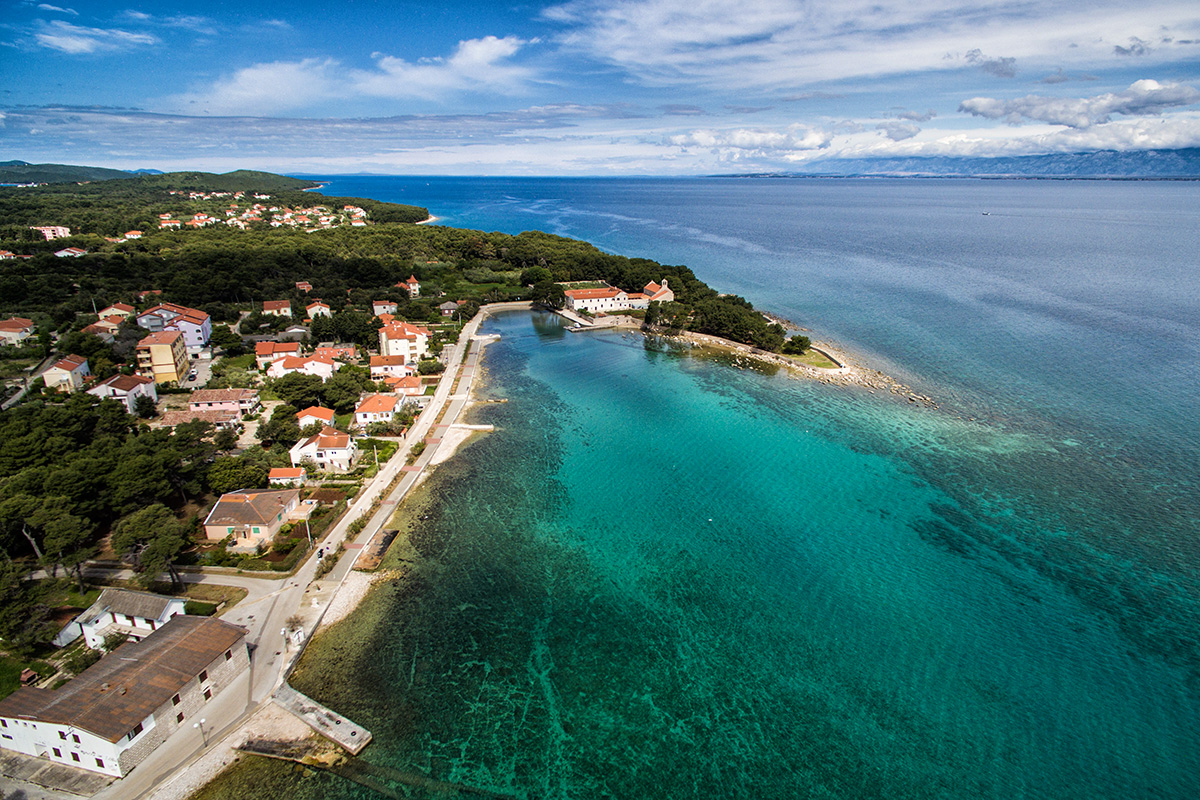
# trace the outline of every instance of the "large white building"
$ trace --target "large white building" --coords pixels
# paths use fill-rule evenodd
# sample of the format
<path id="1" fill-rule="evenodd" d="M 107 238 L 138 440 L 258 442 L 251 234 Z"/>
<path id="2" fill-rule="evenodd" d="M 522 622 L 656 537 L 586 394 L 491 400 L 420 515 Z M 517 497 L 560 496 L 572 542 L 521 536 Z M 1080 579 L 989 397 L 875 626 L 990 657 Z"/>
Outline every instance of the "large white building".
<path id="1" fill-rule="evenodd" d="M 607 285 L 602 287 L 581 289 L 569 289 L 564 291 L 567 308 L 573 311 L 583 311 L 591 314 L 620 312 L 619 311 L 648 308 L 650 302 L 668 303 L 674 301 L 674 292 L 668 286 L 667 278 L 660 284 L 653 282 L 647 284 L 641 293 L 629 293 L 615 287 Z"/>
<path id="2" fill-rule="evenodd" d="M 123 634 L 136 642 L 165 625 L 172 617 L 185 614 L 185 599 L 114 588 L 106 588 L 92 605 L 74 621 L 88 646 L 94 649 L 101 649 L 106 636 L 116 633 Z M 69 625 L 67 631 L 74 632 Z"/>
<path id="3" fill-rule="evenodd" d="M 416 362 L 427 354 L 430 331 L 425 328 L 402 321 L 392 321 L 379 329 L 379 351 L 381 356 L 402 356 L 406 362 Z"/>
<path id="4" fill-rule="evenodd" d="M 216 619 L 184 615 L 174 617 L 140 642 L 126 642 L 58 690 L 23 687 L 0 701 L 0 747 L 60 764 L 118 777 L 128 774 L 174 732 L 202 715 L 207 703 L 250 666 L 244 629 Z"/>

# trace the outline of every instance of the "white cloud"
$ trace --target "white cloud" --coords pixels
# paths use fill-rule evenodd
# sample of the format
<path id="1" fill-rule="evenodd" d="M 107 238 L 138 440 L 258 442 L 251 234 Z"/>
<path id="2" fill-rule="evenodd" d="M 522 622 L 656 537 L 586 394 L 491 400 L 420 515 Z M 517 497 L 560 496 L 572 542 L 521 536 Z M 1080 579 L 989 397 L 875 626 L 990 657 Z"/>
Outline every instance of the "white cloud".
<path id="1" fill-rule="evenodd" d="M 213 83 L 165 100 L 166 107 L 191 113 L 201 110 L 209 113 L 267 115 L 316 107 L 328 101 L 370 98 L 413 98 L 446 99 L 454 93 L 483 93 L 513 95 L 522 93 L 536 77 L 531 69 L 506 62 L 523 46 L 532 43 L 517 38 L 488 36 L 481 39 L 462 41 L 449 57 L 423 59 L 415 63 L 375 53 L 377 68 L 372 70 L 349 69 L 335 59 L 308 58 L 300 61 L 261 63 L 244 68 Z"/>
<path id="2" fill-rule="evenodd" d="M 46 24 L 34 34 L 35 41 L 43 47 L 70 54 L 82 54 L 129 49 L 134 47 L 152 45 L 158 43 L 157 37 L 149 34 L 131 32 L 119 29 L 103 29 L 78 26 L 58 20 Z"/>
<path id="3" fill-rule="evenodd" d="M 38 9 L 51 12 L 61 13 L 78 16 L 78 12 L 76 10 L 68 8 L 64 8 L 48 4 L 37 4 Z"/>
<path id="4" fill-rule="evenodd" d="M 169 103 L 194 113 L 200 111 L 216 114 L 237 114 L 270 115 L 305 107 L 324 99 L 337 96 L 342 82 L 337 76 L 336 64 L 332 61 L 312 58 L 296 62 L 278 62 L 259 64 L 243 69 L 198 91 L 173 98 Z"/>
<path id="5" fill-rule="evenodd" d="M 508 62 L 522 47 L 533 42 L 513 36 L 502 37 L 488 36 L 483 38 L 462 41 L 448 58 L 434 57 L 411 63 L 396 57 L 377 54 L 377 70 L 356 70 L 350 73 L 350 88 L 358 94 L 370 96 L 396 98 L 413 97 L 436 98 L 447 91 L 490 92 L 517 94 L 523 92 L 534 76 L 530 69 Z"/>
<path id="6" fill-rule="evenodd" d="M 1158 114 L 1168 109 L 1200 103 L 1200 90 L 1183 84 L 1162 83 L 1152 80 L 1139 80 L 1123 92 L 1109 93 L 1083 98 L 1061 98 L 1032 95 L 1010 100 L 979 97 L 968 99 L 961 104 L 959 110 L 977 116 L 992 119 L 1002 119 L 1011 124 L 1019 124 L 1027 119 L 1078 128 L 1083 128 L 1110 121 L 1113 114 L 1137 116 Z"/>
<path id="7" fill-rule="evenodd" d="M 742 129 L 724 130 L 701 129 L 682 134 L 669 135 L 663 143 L 682 148 L 702 148 L 714 151 L 726 157 L 742 158 L 747 156 L 762 157 L 775 157 L 798 151 L 816 150 L 828 147 L 833 136 L 828 132 L 799 125 L 794 125 L 782 131 Z"/>
<path id="8" fill-rule="evenodd" d="M 881 131 L 889 139 L 893 141 L 900 141 L 912 138 L 921 132 L 921 128 L 917 125 L 911 122 L 905 121 L 890 121 L 876 125 L 876 129 Z"/>
<path id="9" fill-rule="evenodd" d="M 689 84 L 726 89 L 790 90 L 789 96 L 803 97 L 795 90 L 824 81 L 977 67 L 1004 78 L 1014 76 L 1017 63 L 1028 61 L 1042 69 L 1048 62 L 1072 67 L 1113 63 L 1114 43 L 1200 36 L 1200 22 L 1193 3 L 1180 0 L 1148 0 L 1133 7 L 1123 0 L 1099 0 L 1082 6 L 1073 0 L 1051 0 L 1002 6 L 970 0 L 842 0 L 836 4 L 782 0 L 574 0 L 544 11 L 545 18 L 563 25 L 562 46 L 624 69 L 635 81 L 654 86 Z"/>

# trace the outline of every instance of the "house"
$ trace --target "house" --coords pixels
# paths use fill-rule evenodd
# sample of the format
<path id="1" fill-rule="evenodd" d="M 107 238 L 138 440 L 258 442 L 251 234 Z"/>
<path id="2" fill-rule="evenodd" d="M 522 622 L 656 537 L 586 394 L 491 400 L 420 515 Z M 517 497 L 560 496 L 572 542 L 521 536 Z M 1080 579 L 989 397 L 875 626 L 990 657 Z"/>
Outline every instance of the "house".
<path id="1" fill-rule="evenodd" d="M 410 298 L 417 298 L 420 294 L 420 282 L 411 274 L 408 280 L 397 285 L 407 290 L 409 294 Z"/>
<path id="2" fill-rule="evenodd" d="M 333 344 L 331 343 L 322 343 L 314 349 L 314 356 L 318 356 L 336 360 L 351 361 L 357 361 L 358 356 L 357 351 L 357 345 L 350 343 Z"/>
<path id="3" fill-rule="evenodd" d="M 415 374 L 416 368 L 407 362 L 405 356 L 384 356 L 370 356 L 370 378 L 377 380 L 381 380 L 389 376 L 403 377 Z"/>
<path id="4" fill-rule="evenodd" d="M 176 330 L 165 330 L 150 334 L 139 342 L 136 348 L 138 375 L 152 379 L 159 384 L 182 382 L 188 371 L 188 356 L 183 333 Z"/>
<path id="5" fill-rule="evenodd" d="M 11 251 L 4 250 L 0 250 L 0 260 L 12 260 L 16 258 L 16 255 Z"/>
<path id="6" fill-rule="evenodd" d="M 157 425 L 166 428 L 173 428 L 178 425 L 197 421 L 209 423 L 217 429 L 227 428 L 236 429 L 242 418 L 235 412 L 213 410 L 209 411 L 193 410 L 185 410 L 165 411 L 157 419 Z"/>
<path id="7" fill-rule="evenodd" d="M 46 388 L 51 389 L 57 389 L 62 386 L 67 393 L 76 391 L 82 388 L 84 381 L 91 375 L 86 357 L 75 355 L 69 355 L 60 359 L 42 373 Z"/>
<path id="8" fill-rule="evenodd" d="M 160 303 L 136 315 L 138 326 L 154 332 L 168 330 L 180 331 L 184 336 L 185 347 L 194 352 L 198 351 L 206 345 L 211 337 L 212 325 L 210 316 L 203 311 L 170 303 Z"/>
<path id="9" fill-rule="evenodd" d="M 668 287 L 668 280 L 663 278 L 661 285 L 652 281 L 645 286 L 642 293 L 647 297 L 648 302 L 657 302 L 664 303 L 673 302 L 675 298 L 674 292 Z"/>
<path id="10" fill-rule="evenodd" d="M 350 436 L 327 426 L 317 434 L 297 442 L 290 450 L 291 463 L 295 466 L 310 463 L 325 471 L 349 471 L 358 453 L 358 447 Z"/>
<path id="11" fill-rule="evenodd" d="M 309 320 L 318 316 L 332 317 L 331 308 L 329 305 L 318 300 L 306 306 L 306 313 Z"/>
<path id="12" fill-rule="evenodd" d="M 459 307 L 458 303 L 448 301 L 438 306 L 439 311 L 443 317 L 450 317 L 457 311 Z"/>
<path id="13" fill-rule="evenodd" d="M 202 716 L 207 704 L 250 667 L 244 629 L 218 619 L 178 614 L 139 642 L 125 643 L 57 690 L 22 687 L 0 702 L 0 734 L 4 748 L 59 764 L 117 777 L 125 776 L 174 732 Z"/>
<path id="14" fill-rule="evenodd" d="M 124 238 L 128 240 L 133 239 L 139 239 L 143 236 L 143 232 L 139 230 L 132 230 L 124 233 Z"/>
<path id="15" fill-rule="evenodd" d="M 106 588 L 92 605 L 78 617 L 76 621 L 89 648 L 100 649 L 104 643 L 105 637 L 115 633 L 124 634 L 134 641 L 140 641 L 175 616 L 185 614 L 185 599 L 115 588 Z"/>
<path id="16" fill-rule="evenodd" d="M 303 485 L 307 480 L 307 470 L 301 466 L 297 468 L 272 468 L 269 472 L 268 479 L 270 486 L 290 486 Z"/>
<path id="17" fill-rule="evenodd" d="M 301 352 L 301 345 L 297 342 L 285 342 L 263 341 L 255 344 L 256 364 L 259 369 L 266 368 L 271 362 L 287 356 L 299 356 Z"/>
<path id="18" fill-rule="evenodd" d="M 407 362 L 415 362 L 426 354 L 430 333 L 427 329 L 402 321 L 396 321 L 385 325 L 379 329 L 379 349 L 380 355 L 389 356 L 403 356 Z"/>
<path id="19" fill-rule="evenodd" d="M 290 301 L 286 300 L 271 300 L 263 302 L 263 315 L 285 316 L 292 317 L 291 305 Z"/>
<path id="20" fill-rule="evenodd" d="M 183 224 L 181 220 L 173 219 L 165 219 L 159 222 L 160 229 L 180 229 Z"/>
<path id="21" fill-rule="evenodd" d="M 323 426 L 332 426 L 334 421 L 335 415 L 334 410 L 316 406 L 307 408 L 297 413 L 297 421 L 298 425 L 302 430 L 312 424 L 320 424 Z"/>
<path id="22" fill-rule="evenodd" d="M 574 311 L 583 311 L 589 313 L 609 313 L 633 309 L 647 309 L 650 302 L 666 303 L 674 301 L 674 292 L 669 287 L 665 277 L 661 285 L 652 281 L 645 286 L 642 293 L 629 293 L 609 285 L 597 288 L 579 289 L 568 289 L 564 291 L 567 308 Z"/>
<path id="23" fill-rule="evenodd" d="M 309 282 L 305 281 L 300 281 L 295 284 L 296 289 L 307 293 L 311 291 L 313 287 Z"/>
<path id="24" fill-rule="evenodd" d="M 146 396 L 157 403 L 157 393 L 155 381 L 147 377 L 136 376 L 115 375 L 88 389 L 88 393 L 101 398 L 109 398 L 117 400 L 123 403 L 130 414 L 135 413 L 137 398 L 141 396 Z"/>
<path id="25" fill-rule="evenodd" d="M 336 372 L 340 365 L 336 364 L 333 360 L 316 356 L 303 357 L 297 356 L 288 356 L 273 361 L 268 367 L 266 373 L 268 377 L 277 378 L 293 373 L 298 373 L 320 377 L 323 382 L 328 380 Z"/>
<path id="26" fill-rule="evenodd" d="M 0 344 L 11 345 L 16 345 L 33 335 L 36 330 L 33 321 L 26 318 L 14 317 L 0 321 Z"/>
<path id="27" fill-rule="evenodd" d="M 400 395 L 411 397 L 419 396 L 424 393 L 424 387 L 421 378 L 416 375 L 410 375 L 402 377 L 390 377 L 385 379 L 390 389 Z"/>
<path id="28" fill-rule="evenodd" d="M 297 324 L 289 327 L 277 335 L 278 340 L 286 342 L 299 342 L 307 340 L 309 332 L 305 326 Z"/>
<path id="29" fill-rule="evenodd" d="M 373 422 L 391 422 L 395 414 L 399 409 L 400 399 L 394 395 L 371 394 L 364 398 L 355 410 L 355 422 L 360 426 L 365 426 Z"/>
<path id="30" fill-rule="evenodd" d="M 268 545 L 287 521 L 306 518 L 309 506 L 300 504 L 300 492 L 296 489 L 282 490 L 242 490 L 222 495 L 205 520 L 204 527 L 206 537 L 211 540 L 219 540 L 232 536 L 230 550 L 243 552 L 255 550 L 260 544 Z"/>
<path id="31" fill-rule="evenodd" d="M 54 255 L 61 258 L 68 257 L 72 257 L 77 258 L 87 254 L 88 251 L 84 249 L 76 247 L 69 247 L 55 252 Z"/>
<path id="32" fill-rule="evenodd" d="M 48 241 L 59 238 L 69 237 L 71 234 L 70 228 L 62 226 L 31 226 L 31 230 L 35 230 L 41 233 L 46 241 Z"/>
<path id="33" fill-rule="evenodd" d="M 383 301 L 375 300 L 372 305 L 373 315 L 378 316 L 382 314 L 395 314 L 398 309 L 397 303 L 390 301 Z"/>
<path id="34" fill-rule="evenodd" d="M 114 325 L 111 328 L 100 323 L 94 323 L 83 328 L 81 332 L 96 336 L 107 344 L 112 344 L 115 340 L 115 335 L 113 331 L 119 326 Z"/>
<path id="35" fill-rule="evenodd" d="M 104 319 L 116 317 L 123 320 L 135 312 L 135 308 L 127 304 L 119 303 L 115 303 L 102 309 L 98 312 L 98 316 L 103 320 Z"/>
<path id="36" fill-rule="evenodd" d="M 255 414 L 260 408 L 258 392 L 250 389 L 231 389 L 202 389 L 193 391 L 189 399 L 189 409 L 193 411 L 221 411 L 241 416 Z"/>

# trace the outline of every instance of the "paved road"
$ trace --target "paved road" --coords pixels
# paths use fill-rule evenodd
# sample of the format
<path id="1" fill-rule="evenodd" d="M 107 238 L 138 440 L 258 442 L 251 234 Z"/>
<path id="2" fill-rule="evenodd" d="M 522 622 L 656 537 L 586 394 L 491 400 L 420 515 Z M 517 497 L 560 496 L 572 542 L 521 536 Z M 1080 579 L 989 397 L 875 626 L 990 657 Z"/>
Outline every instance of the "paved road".
<path id="1" fill-rule="evenodd" d="M 405 469 L 407 445 L 429 438 L 444 407 L 447 412 L 441 424 L 451 423 L 465 406 L 482 342 L 471 342 L 487 313 L 480 313 L 465 326 L 450 355 L 445 375 L 428 406 L 414 423 L 402 447 L 355 499 L 339 523 L 331 528 L 317 546 L 329 554 L 346 538 L 351 523 L 363 515 L 399 475 L 403 477 L 359 534 L 332 571 L 315 581 L 318 560 L 310 557 L 293 576 L 281 581 L 237 576 L 187 574 L 186 580 L 240 585 L 253 593 L 221 618 L 249 628 L 248 640 L 253 648 L 250 673 L 245 681 L 217 696 L 205 712 L 207 734 L 202 737 L 196 729 L 182 728 L 126 778 L 95 796 L 97 800 L 132 800 L 146 796 L 163 782 L 180 774 L 201 750 L 217 745 L 225 735 L 234 731 L 271 696 L 297 661 L 308 638 L 314 632 L 365 544 L 390 519 L 397 503 L 414 484 L 439 447 L 432 441 L 410 469 Z M 528 303 L 507 303 L 486 307 L 487 312 L 529 309 Z M 301 621 L 301 635 L 287 635 L 289 618 Z M 452 395 L 456 379 L 460 384 Z"/>

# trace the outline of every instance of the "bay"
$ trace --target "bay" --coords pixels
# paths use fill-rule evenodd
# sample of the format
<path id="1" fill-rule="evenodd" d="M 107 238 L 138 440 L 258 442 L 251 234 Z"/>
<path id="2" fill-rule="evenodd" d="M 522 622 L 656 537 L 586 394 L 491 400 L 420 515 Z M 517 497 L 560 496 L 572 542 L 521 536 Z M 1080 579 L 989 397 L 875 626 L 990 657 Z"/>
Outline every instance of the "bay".
<path id="1" fill-rule="evenodd" d="M 334 178 L 326 192 L 426 205 L 448 225 L 512 231 L 539 229 L 584 238 L 614 252 L 690 265 L 702 279 L 834 338 L 944 403 L 939 412 L 747 368 L 631 334 L 571 334 L 546 315 L 508 314 L 488 322 L 487 394 L 509 402 L 480 407 L 475 420 L 497 426 L 433 475 L 407 507 L 404 522 L 417 552 L 410 579 L 382 588 L 309 651 L 295 684 L 376 732 L 367 760 L 524 797 L 1194 797 L 1200 766 L 1200 615 L 1197 403 L 1199 301 L 1194 258 L 1200 210 L 1196 184 L 1077 182 Z M 300 796 L 365 796 L 364 790 L 325 777 L 272 776 Z"/>

